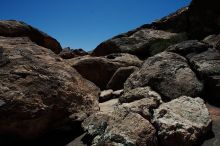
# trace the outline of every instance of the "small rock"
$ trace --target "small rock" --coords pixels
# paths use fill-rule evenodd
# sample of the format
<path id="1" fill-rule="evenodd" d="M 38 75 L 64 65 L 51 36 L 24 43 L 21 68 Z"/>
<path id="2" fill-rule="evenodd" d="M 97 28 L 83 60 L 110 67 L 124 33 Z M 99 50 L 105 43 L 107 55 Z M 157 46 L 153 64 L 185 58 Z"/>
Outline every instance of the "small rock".
<path id="1" fill-rule="evenodd" d="M 124 90 L 122 89 L 123 90 L 118 90 L 113 92 L 112 94 L 114 98 L 118 98 L 123 94 Z"/>
<path id="2" fill-rule="evenodd" d="M 112 98 L 113 90 L 111 89 L 107 90 L 102 91 L 99 97 L 99 102 L 103 102 L 108 100 Z"/>

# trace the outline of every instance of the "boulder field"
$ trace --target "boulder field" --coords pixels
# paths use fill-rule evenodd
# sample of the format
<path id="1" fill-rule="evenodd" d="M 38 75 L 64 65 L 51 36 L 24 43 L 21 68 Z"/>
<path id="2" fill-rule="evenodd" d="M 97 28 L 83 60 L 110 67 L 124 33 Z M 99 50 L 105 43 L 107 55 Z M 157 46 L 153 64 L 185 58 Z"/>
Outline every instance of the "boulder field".
<path id="1" fill-rule="evenodd" d="M 0 20 L 0 145 L 5 146 L 21 145 L 26 146 L 133 146 L 213 146 L 220 145 L 220 29 L 220 17 L 219 2 L 215 0 L 211 1 L 205 0 L 192 0 L 190 5 L 150 24 L 146 24 L 129 32 L 121 34 L 101 43 L 92 52 L 87 52 L 81 49 L 62 48 L 58 41 L 45 33 L 23 22 L 14 20 Z"/>

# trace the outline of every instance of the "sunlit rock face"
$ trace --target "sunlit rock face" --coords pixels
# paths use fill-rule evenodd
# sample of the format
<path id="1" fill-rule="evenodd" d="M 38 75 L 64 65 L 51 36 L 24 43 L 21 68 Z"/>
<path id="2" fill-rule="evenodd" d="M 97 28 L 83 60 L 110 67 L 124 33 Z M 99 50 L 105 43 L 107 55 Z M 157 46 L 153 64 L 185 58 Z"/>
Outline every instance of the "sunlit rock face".
<path id="1" fill-rule="evenodd" d="M 178 145 L 183 146 L 192 146 L 198 143 L 204 137 L 201 137 L 211 130 L 211 118 L 204 102 L 201 98 L 193 98 L 185 96 L 183 96 L 169 102 L 162 104 L 159 108 L 155 110 L 154 115 L 154 125 L 157 127 L 158 131 L 158 135 L 161 141 L 162 145 L 167 146 L 174 146 Z"/>
<path id="2" fill-rule="evenodd" d="M 43 32 L 23 22 L 14 20 L 1 20 L 0 23 L 0 36 L 11 37 L 27 37 L 37 44 L 46 48 L 51 49 L 54 53 L 58 54 L 62 49 L 60 43 L 55 39 Z"/>
<path id="3" fill-rule="evenodd" d="M 33 138 L 44 132 L 48 129 L 58 127 L 66 122 L 71 121 L 76 122 L 81 121 L 88 116 L 99 109 L 98 102 L 99 88 L 89 81 L 83 78 L 77 71 L 67 64 L 58 56 L 48 49 L 37 45 L 28 38 L 24 37 L 0 37 L 0 106 L 0 134 L 3 135 L 5 134 L 19 136 L 23 138 Z"/>

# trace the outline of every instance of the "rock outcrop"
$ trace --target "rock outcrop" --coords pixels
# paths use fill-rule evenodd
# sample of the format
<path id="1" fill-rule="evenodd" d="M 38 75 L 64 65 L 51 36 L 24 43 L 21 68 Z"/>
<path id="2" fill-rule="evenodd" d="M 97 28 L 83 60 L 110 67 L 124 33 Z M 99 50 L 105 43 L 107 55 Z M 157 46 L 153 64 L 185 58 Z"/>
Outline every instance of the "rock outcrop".
<path id="1" fill-rule="evenodd" d="M 192 71 L 185 58 L 177 54 L 168 52 L 163 52 L 147 59 L 139 70 L 133 73 L 127 80 L 124 85 L 126 91 L 127 90 L 134 89 L 138 87 L 150 86 L 151 87 L 157 92 L 159 93 L 168 99 L 173 99 L 178 97 L 182 95 L 185 95 L 194 97 L 198 95 L 202 92 L 203 88 L 203 84 L 197 79 L 196 74 Z"/>
<path id="2" fill-rule="evenodd" d="M 64 48 L 59 54 L 60 57 L 64 59 L 69 59 L 77 57 L 82 56 L 88 55 L 89 54 L 82 49 L 71 49 L 68 47 L 69 48 Z"/>
<path id="3" fill-rule="evenodd" d="M 161 145 L 168 146 L 177 146 L 175 145 L 184 146 L 191 146 L 195 145 L 199 143 L 199 141 L 203 140 L 202 137 L 203 136 L 208 133 L 211 129 L 211 119 L 208 110 L 205 105 L 203 100 L 200 98 L 194 98 L 183 96 L 182 96 L 170 102 L 162 104 L 159 108 L 154 111 L 154 124 L 158 130 L 158 135 L 161 142 Z"/>
<path id="4" fill-rule="evenodd" d="M 179 33 L 186 32 L 188 37 L 190 38 L 197 39 L 202 39 L 207 36 L 211 34 L 216 34 L 220 33 L 220 21 L 219 23 L 220 17 L 220 11 L 218 7 L 218 0 L 214 0 L 211 2 L 207 0 L 192 0 L 191 4 L 187 7 L 181 9 L 176 12 L 169 15 L 157 21 L 156 21 L 149 25 L 145 25 L 136 30 L 138 30 L 144 28 L 151 28 L 168 31 L 171 32 Z"/>
<path id="5" fill-rule="evenodd" d="M 141 66 L 142 62 L 141 60 L 140 60 L 135 56 L 127 54 L 121 53 L 123 54 L 113 54 L 103 57 L 97 57 L 85 56 L 71 59 L 67 60 L 69 64 L 73 67 L 85 78 L 91 81 L 96 84 L 96 85 L 102 89 L 105 89 L 108 83 L 113 75 L 117 70 L 117 69 L 121 67 L 134 66 Z"/>
<path id="6" fill-rule="evenodd" d="M 11 37 L 28 37 L 34 42 L 39 45 L 52 50 L 54 53 L 58 54 L 62 49 L 60 43 L 55 39 L 43 32 L 42 32 L 35 28 L 23 22 L 12 20 L 1 20 L 0 23 L 0 36 Z"/>
<path id="7" fill-rule="evenodd" d="M 146 24 L 140 27 L 114 37 L 104 42 L 97 46 L 93 52 L 93 55 L 98 56 L 103 56 L 112 53 L 120 52 L 131 53 L 143 58 L 145 58 L 153 54 L 161 52 L 168 46 L 188 39 L 188 38 L 195 39 L 202 39 L 207 36 L 211 34 L 216 34 L 220 33 L 220 11 L 218 7 L 218 1 L 214 0 L 210 2 L 206 0 L 193 0 L 189 6 L 182 8 L 174 13 L 171 14 L 165 17 L 150 24 Z M 174 34 L 175 33 L 174 39 L 170 34 Z"/>
<path id="8" fill-rule="evenodd" d="M 168 46 L 181 40 L 183 39 L 177 35 L 179 34 L 177 34 L 163 31 L 151 29 L 140 29 L 142 30 L 136 32 L 131 35 L 127 35 L 115 37 L 102 43 L 93 51 L 92 55 L 97 56 L 104 56 L 113 53 L 129 53 L 137 56 L 141 58 L 146 58 L 157 53 L 161 52 Z"/>
<path id="9" fill-rule="evenodd" d="M 99 88 L 89 81 L 81 77 L 81 76 L 77 71 L 67 64 L 59 57 L 50 50 L 46 48 L 37 45 L 28 38 L 18 37 L 0 37 L 0 95 L 0 135 L 5 135 L 3 134 L 18 136 L 24 138 L 33 138 L 46 131 L 66 124 L 71 121 L 73 126 L 76 123 L 81 121 L 91 114 L 99 109 L 98 102 Z"/>

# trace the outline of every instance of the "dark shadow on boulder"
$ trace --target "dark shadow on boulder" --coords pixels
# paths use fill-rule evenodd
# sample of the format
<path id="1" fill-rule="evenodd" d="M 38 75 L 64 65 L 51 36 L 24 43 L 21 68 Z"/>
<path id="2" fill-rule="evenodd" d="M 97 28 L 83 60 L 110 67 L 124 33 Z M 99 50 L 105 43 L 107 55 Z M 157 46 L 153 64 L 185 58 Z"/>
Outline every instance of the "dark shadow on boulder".
<path id="1" fill-rule="evenodd" d="M 44 133 L 37 138 L 35 139 L 19 139 L 15 136 L 3 135 L 0 136 L 0 145 L 5 146 L 44 146 L 65 146 L 74 139 L 80 135 L 82 135 L 84 131 L 83 130 L 81 127 L 81 123 L 80 122 L 77 124 L 73 124 L 76 126 L 72 127 L 63 127 L 58 129 L 54 129 L 49 131 L 45 131 L 45 133 Z"/>

